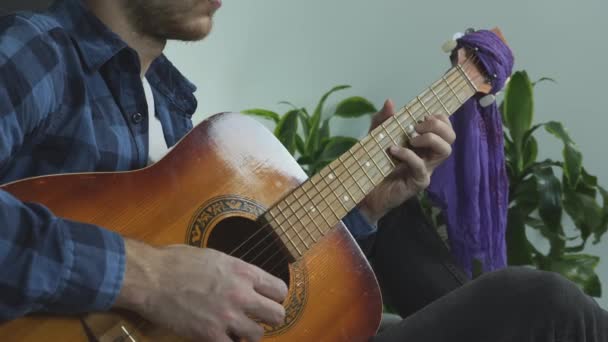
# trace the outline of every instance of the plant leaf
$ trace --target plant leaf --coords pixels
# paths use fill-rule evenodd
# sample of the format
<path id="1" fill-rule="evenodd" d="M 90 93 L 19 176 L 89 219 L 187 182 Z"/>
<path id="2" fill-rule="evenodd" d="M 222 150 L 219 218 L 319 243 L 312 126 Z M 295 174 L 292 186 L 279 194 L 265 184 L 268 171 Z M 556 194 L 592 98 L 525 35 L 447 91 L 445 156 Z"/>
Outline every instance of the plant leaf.
<path id="1" fill-rule="evenodd" d="M 601 225 L 595 230 L 594 235 L 594 242 L 595 244 L 599 243 L 601 238 L 608 230 L 608 192 L 602 187 L 598 185 L 597 188 L 601 195 L 602 199 L 602 203 L 603 219 Z"/>
<path id="2" fill-rule="evenodd" d="M 242 113 L 248 115 L 255 116 L 274 121 L 277 125 L 280 121 L 280 118 L 279 114 L 275 113 L 275 112 L 263 109 L 259 109 L 255 108 L 253 109 L 243 110 Z"/>
<path id="3" fill-rule="evenodd" d="M 322 161 L 326 162 L 330 162 L 334 160 L 347 151 L 354 145 L 358 142 L 358 140 L 350 137 L 337 136 L 329 139 L 321 154 L 319 158 Z"/>
<path id="4" fill-rule="evenodd" d="M 524 215 L 520 209 L 516 206 L 508 210 L 506 238 L 507 245 L 508 265 L 527 265 L 533 263 L 532 253 L 533 251 L 527 238 L 525 231 Z"/>
<path id="5" fill-rule="evenodd" d="M 299 113 L 298 113 L 300 121 L 301 124 L 303 129 L 304 135 L 304 137 L 308 137 L 310 133 L 310 117 L 307 112 L 305 108 L 301 108 Z"/>
<path id="6" fill-rule="evenodd" d="M 580 193 L 569 190 L 564 192 L 564 199 L 563 204 L 565 210 L 572 219 L 576 226 L 581 232 L 581 237 L 585 242 L 589 236 L 601 226 L 603 219 L 603 212 L 601 208 L 594 197 L 591 197 L 583 193 Z"/>
<path id="7" fill-rule="evenodd" d="M 304 141 L 300 135 L 296 134 L 295 137 L 295 141 L 296 151 L 298 151 L 299 152 L 301 156 L 305 156 L 306 154 Z"/>
<path id="8" fill-rule="evenodd" d="M 322 126 L 319 134 L 319 138 L 321 141 L 322 142 L 325 140 L 329 139 L 330 135 L 330 130 L 329 123 L 330 119 L 328 118 L 329 119 L 325 119 Z"/>
<path id="9" fill-rule="evenodd" d="M 514 184 L 514 188 L 511 189 L 510 198 L 510 202 L 515 202 L 519 208 L 522 212 L 524 216 L 528 215 L 538 207 L 539 203 L 538 191 L 537 186 L 537 177 L 530 177 L 522 181 Z"/>
<path id="10" fill-rule="evenodd" d="M 542 234 L 549 239 L 551 246 L 551 256 L 555 255 L 559 255 L 560 251 L 565 247 L 565 240 L 561 223 L 562 211 L 562 203 L 561 199 L 562 195 L 561 183 L 557 177 L 553 174 L 553 169 L 549 167 L 545 167 L 534 171 L 534 174 L 537 180 L 539 203 L 538 212 L 547 229 L 541 230 Z"/>
<path id="11" fill-rule="evenodd" d="M 600 258 L 594 255 L 582 254 L 572 254 L 570 255 L 564 255 L 560 258 L 551 260 L 550 263 L 549 270 L 560 273 L 561 274 L 575 283 L 584 290 L 584 292 L 593 297 L 601 297 L 601 285 L 599 278 L 595 272 L 595 269 L 599 262 Z"/>
<path id="12" fill-rule="evenodd" d="M 525 169 L 529 166 L 533 164 L 536 160 L 538 153 L 538 144 L 536 140 L 532 135 L 527 141 L 525 145 L 524 145 L 522 158 L 523 160 L 523 168 Z"/>
<path id="13" fill-rule="evenodd" d="M 320 142 L 319 131 L 323 107 L 328 97 L 333 93 L 337 91 L 349 88 L 351 87 L 348 85 L 340 85 L 333 88 L 324 94 L 317 105 L 313 114 L 310 118 L 309 131 L 306 141 L 306 151 L 313 151 L 317 150 Z"/>
<path id="14" fill-rule="evenodd" d="M 510 135 L 515 146 L 517 157 L 523 146 L 523 139 L 525 132 L 529 130 L 532 122 L 534 109 L 533 92 L 533 88 L 526 71 L 518 71 L 513 74 L 510 81 L 507 86 L 505 93 L 504 104 L 504 109 L 505 125 L 509 131 Z"/>
<path id="15" fill-rule="evenodd" d="M 581 176 L 582 160 L 582 155 L 578 150 L 565 129 L 561 123 L 553 121 L 545 124 L 545 129 L 550 133 L 560 139 L 564 145 L 563 153 L 564 161 L 564 172 L 568 181 L 569 188 L 575 188 L 580 180 Z"/>
<path id="16" fill-rule="evenodd" d="M 275 135 L 292 155 L 294 154 L 296 141 L 295 141 L 297 133 L 298 123 L 298 110 L 291 110 L 284 115 L 275 129 Z"/>
<path id="17" fill-rule="evenodd" d="M 549 77 L 543 77 L 532 83 L 533 86 L 535 86 L 540 83 L 548 81 L 553 83 L 557 83 L 558 82 L 554 79 Z"/>
<path id="18" fill-rule="evenodd" d="M 360 117 L 366 114 L 372 113 L 376 113 L 378 111 L 371 102 L 364 98 L 359 96 L 350 97 L 345 99 L 338 104 L 335 113 L 335 115 L 346 118 Z"/>

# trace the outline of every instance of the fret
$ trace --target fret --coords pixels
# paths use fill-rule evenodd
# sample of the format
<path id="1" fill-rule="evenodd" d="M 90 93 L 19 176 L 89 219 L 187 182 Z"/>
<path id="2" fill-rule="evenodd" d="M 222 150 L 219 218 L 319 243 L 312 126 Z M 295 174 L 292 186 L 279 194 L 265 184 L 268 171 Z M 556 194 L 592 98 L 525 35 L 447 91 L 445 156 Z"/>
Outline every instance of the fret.
<path id="1" fill-rule="evenodd" d="M 363 196 L 361 197 L 365 197 L 366 192 L 364 188 L 358 183 L 357 179 L 353 173 L 351 172 L 350 168 L 346 167 L 346 166 L 343 159 L 344 155 L 344 154 L 338 158 L 342 166 L 343 167 L 344 167 L 346 171 L 350 176 L 353 180 L 355 184 Z M 358 162 L 354 159 L 353 159 L 356 164 Z"/>
<path id="2" fill-rule="evenodd" d="M 331 187 L 330 183 L 328 183 L 325 179 L 325 177 L 322 177 L 322 178 L 329 188 L 337 200 L 345 210 L 345 214 L 349 212 L 351 210 L 345 206 L 344 205 L 341 200 L 339 195 L 335 192 L 335 189 Z M 330 164 L 327 164 L 329 165 L 320 171 L 323 172 L 324 170 L 328 170 L 330 166 Z M 335 177 L 331 178 L 330 179 L 332 184 L 336 182 L 334 181 Z M 332 171 L 328 171 L 332 173 L 328 174 L 330 175 L 334 172 Z"/>
<path id="3" fill-rule="evenodd" d="M 427 116 L 431 116 L 431 114 L 428 109 L 424 103 L 421 99 L 420 96 L 416 96 L 416 98 L 427 114 Z"/>
<path id="4" fill-rule="evenodd" d="M 308 205 L 305 205 L 301 202 L 300 197 L 302 196 L 296 196 L 296 199 L 301 208 L 305 211 L 307 215 L 310 219 L 313 224 L 320 233 L 321 231 L 319 226 L 317 223 L 310 214 L 310 211 L 305 207 Z M 303 187 L 300 187 L 310 203 L 313 203 L 311 207 L 311 209 L 313 212 L 317 210 L 309 195 L 308 195 L 306 191 L 304 191 Z M 308 230 L 307 226 L 303 224 L 304 229 L 305 229 L 310 236 L 313 241 L 315 244 L 318 240 L 315 239 L 314 234 L 310 231 Z"/>
<path id="5" fill-rule="evenodd" d="M 361 144 L 362 149 L 363 148 L 367 155 L 372 161 L 376 167 L 380 172 L 383 178 L 384 178 L 387 176 L 383 171 L 383 169 L 379 166 L 375 160 L 371 155 L 365 146 L 365 144 L 363 141 Z"/>
<path id="6" fill-rule="evenodd" d="M 397 123 L 399 127 L 403 132 L 408 139 L 409 140 L 411 140 L 411 138 L 407 131 L 400 121 L 399 118 L 399 116 L 395 116 L 394 119 Z"/>
<path id="7" fill-rule="evenodd" d="M 325 223 L 325 229 L 323 229 L 317 224 L 315 225 L 316 229 L 319 234 L 319 239 L 323 237 L 328 229 L 332 227 L 332 225 L 323 214 L 323 212 L 322 210 L 318 210 L 319 214 Z M 307 195 L 308 198 L 310 199 L 311 198 Z"/>
<path id="8" fill-rule="evenodd" d="M 477 88 L 476 87 L 470 79 L 462 67 L 463 66 L 458 65 L 457 68 L 461 74 L 462 77 L 467 81 L 471 88 L 474 92 L 477 92 Z"/>
<path id="9" fill-rule="evenodd" d="M 451 113 L 444 104 L 441 100 L 440 98 L 434 90 L 432 86 L 430 89 L 432 93 L 437 100 L 438 102 L 444 110 L 448 116 L 452 114 Z"/>
<path id="10" fill-rule="evenodd" d="M 351 152 L 352 148 L 348 150 L 348 152 L 353 160 L 356 160 L 357 163 L 363 171 L 364 175 L 369 179 L 370 183 L 372 186 L 372 188 L 375 187 L 376 183 L 375 182 L 369 175 L 367 171 L 367 165 L 364 166 L 360 164 L 359 159 L 355 157 L 355 155 Z M 371 165 L 368 160 L 366 163 L 370 165 Z"/>
<path id="11" fill-rule="evenodd" d="M 410 107 L 405 107 L 405 109 L 409 116 L 412 120 L 412 124 L 410 125 L 413 125 L 419 122 L 418 121 L 417 119 L 413 114 L 409 108 Z"/>
<path id="12" fill-rule="evenodd" d="M 322 191 L 319 191 L 319 190 L 316 184 L 316 181 L 312 181 L 312 178 L 310 182 L 311 183 L 317 192 L 326 204 L 328 209 L 329 209 L 334 216 L 335 216 L 336 220 L 340 220 L 340 217 L 335 213 L 327 200 L 327 196 L 322 194 Z M 334 225 L 332 223 L 331 225 L 328 221 L 328 226 L 331 227 Z M 320 175 L 319 174 L 315 175 L 319 178 L 320 178 Z"/>
<path id="13" fill-rule="evenodd" d="M 285 209 L 289 209 L 291 211 L 291 215 L 289 217 L 285 215 L 284 211 L 283 214 L 285 216 L 286 220 L 290 225 L 290 227 L 296 234 L 296 235 L 300 240 L 303 244 L 306 250 L 310 249 L 309 248 L 309 247 L 305 240 L 300 234 L 299 229 L 296 229 L 296 225 L 299 224 L 303 227 L 301 219 L 293 209 L 292 206 L 294 204 L 289 202 L 289 197 L 293 195 L 294 194 L 290 194 L 282 203 L 288 204 L 287 205 Z M 291 222 L 290 223 L 289 218 L 294 217 L 295 215 L 296 220 L 295 222 Z M 279 204 L 278 208 L 281 212 L 282 210 Z"/>
<path id="14" fill-rule="evenodd" d="M 376 138 L 374 134 L 370 134 L 370 135 L 377 145 L 381 150 L 384 155 L 389 161 L 393 169 L 394 168 L 396 167 L 394 163 L 390 157 L 388 155 L 384 149 L 382 145 Z M 380 138 L 383 139 L 383 137 Z"/>
<path id="15" fill-rule="evenodd" d="M 342 197 L 339 197 L 339 200 L 342 204 L 342 200 L 344 200 L 344 202 L 348 202 L 353 203 L 354 200 L 355 202 L 355 197 L 350 193 L 349 188 L 345 186 L 343 182 L 340 181 L 339 184 L 341 186 L 345 189 L 346 193 L 346 195 L 342 195 Z M 328 165 L 331 171 L 335 173 L 335 170 L 331 164 L 333 163 L 333 162 Z M 350 208 L 349 209 L 346 205 L 345 207 L 343 202 L 343 206 L 344 206 L 346 211 L 349 212 L 352 207 Z"/>
<path id="16" fill-rule="evenodd" d="M 457 94 L 454 90 L 450 83 L 448 81 L 445 77 L 444 75 L 442 78 L 447 85 L 451 92 L 452 92 L 454 96 L 458 101 L 460 105 L 462 105 L 464 104 Z"/>
<path id="17" fill-rule="evenodd" d="M 303 254 L 295 243 L 281 224 L 278 224 L 278 228 L 284 233 L 282 235 L 287 237 L 288 241 L 290 244 L 296 251 L 299 256 L 302 256 Z M 274 222 L 278 222 L 272 210 L 269 210 L 268 212 Z M 279 213 L 281 213 L 285 218 L 285 216 L 279 208 Z M 276 208 L 278 209 L 278 205 Z M 281 234 L 279 234 L 280 238 Z"/>

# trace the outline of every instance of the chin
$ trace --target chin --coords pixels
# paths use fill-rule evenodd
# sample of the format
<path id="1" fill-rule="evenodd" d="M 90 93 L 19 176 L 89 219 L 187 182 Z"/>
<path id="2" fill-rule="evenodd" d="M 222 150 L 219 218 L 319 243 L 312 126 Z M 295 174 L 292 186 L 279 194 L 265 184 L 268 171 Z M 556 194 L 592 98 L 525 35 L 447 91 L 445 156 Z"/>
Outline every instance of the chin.
<path id="1" fill-rule="evenodd" d="M 210 17 L 205 17 L 199 19 L 186 22 L 175 23 L 175 24 L 155 34 L 156 37 L 165 40 L 194 41 L 198 41 L 203 39 L 208 35 L 209 35 L 212 29 L 212 21 Z"/>

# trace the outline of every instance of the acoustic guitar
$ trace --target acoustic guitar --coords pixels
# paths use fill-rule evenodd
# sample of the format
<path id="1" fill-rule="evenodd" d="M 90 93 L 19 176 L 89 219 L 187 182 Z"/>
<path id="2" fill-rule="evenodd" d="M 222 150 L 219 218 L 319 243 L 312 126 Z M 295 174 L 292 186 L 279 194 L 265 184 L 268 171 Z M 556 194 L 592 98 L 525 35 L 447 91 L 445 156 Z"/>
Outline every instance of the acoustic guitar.
<path id="1" fill-rule="evenodd" d="M 162 159 L 150 167 L 129 172 L 66 174 L 32 178 L 5 185 L 1 187 L 23 201 L 42 203 L 60 217 L 94 224 L 113 230 L 124 236 L 154 245 L 182 244 L 219 250 L 258 266 L 286 281 L 290 288 L 284 304 L 287 319 L 279 326 L 265 326 L 264 341 L 366 341 L 377 332 L 382 310 L 382 301 L 377 281 L 364 255 L 340 220 L 395 168 L 395 161 L 386 154 L 390 145 L 404 145 L 415 132 L 414 125 L 426 116 L 439 113 L 452 114 L 466 101 L 477 93 L 488 93 L 491 89 L 488 79 L 477 62 L 474 51 L 460 49 L 452 54 L 452 67 L 427 89 L 340 157 L 309 179 L 293 157 L 263 125 L 244 115 L 229 113 L 215 115 L 196 126 Z M 0 325 L 0 341 L 10 341 L 177 341 L 179 332 L 169 332 L 127 311 L 114 311 L 107 313 L 71 316 L 32 315 Z"/>

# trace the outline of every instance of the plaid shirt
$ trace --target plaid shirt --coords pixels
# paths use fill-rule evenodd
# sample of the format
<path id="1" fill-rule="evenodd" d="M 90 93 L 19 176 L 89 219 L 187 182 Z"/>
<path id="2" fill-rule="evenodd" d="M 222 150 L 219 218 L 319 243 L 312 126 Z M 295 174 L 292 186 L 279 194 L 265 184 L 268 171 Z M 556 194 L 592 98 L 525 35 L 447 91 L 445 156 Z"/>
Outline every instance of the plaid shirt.
<path id="1" fill-rule="evenodd" d="M 146 166 L 148 155 L 148 110 L 140 76 L 138 54 L 105 26 L 77 0 L 61 0 L 45 13 L 22 13 L 0 18 L 0 184 L 28 177 L 71 172 L 118 171 L 137 169 Z M 122 237 L 103 228 L 59 218 L 40 205 L 22 202 L 5 192 L 0 192 L 0 321 L 16 318 L 31 312 L 73 313 L 106 310 L 112 306 L 121 287 L 125 265 L 124 243 Z M 163 55 L 154 61 L 146 75 L 153 90 L 156 115 L 162 124 L 165 141 L 170 148 L 192 128 L 191 116 L 196 108 L 195 87 L 181 75 Z M 367 237 L 374 231 L 356 210 L 344 219 L 354 236 Z"/>

